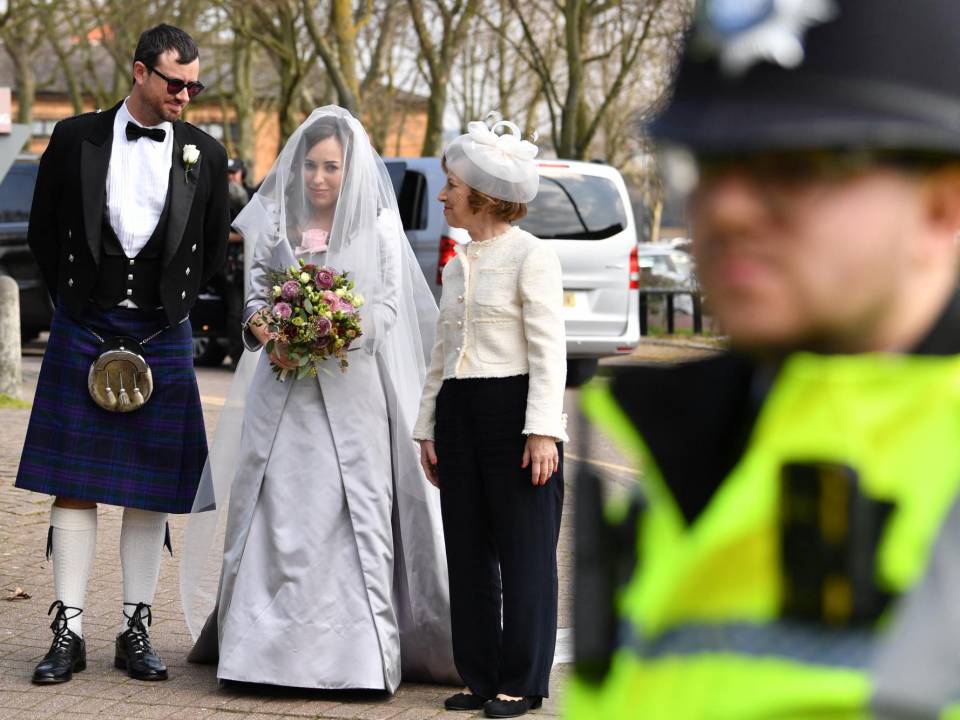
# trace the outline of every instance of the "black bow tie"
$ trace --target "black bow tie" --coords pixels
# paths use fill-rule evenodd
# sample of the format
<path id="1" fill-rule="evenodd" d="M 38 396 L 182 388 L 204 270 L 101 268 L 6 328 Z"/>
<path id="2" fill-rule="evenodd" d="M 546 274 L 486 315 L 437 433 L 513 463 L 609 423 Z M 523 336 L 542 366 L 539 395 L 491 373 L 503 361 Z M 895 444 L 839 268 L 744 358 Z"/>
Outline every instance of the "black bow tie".
<path id="1" fill-rule="evenodd" d="M 134 141 L 140 138 L 145 137 L 158 142 L 163 142 L 166 134 L 165 130 L 161 128 L 147 128 L 128 121 L 126 128 L 126 138 L 130 141 Z"/>

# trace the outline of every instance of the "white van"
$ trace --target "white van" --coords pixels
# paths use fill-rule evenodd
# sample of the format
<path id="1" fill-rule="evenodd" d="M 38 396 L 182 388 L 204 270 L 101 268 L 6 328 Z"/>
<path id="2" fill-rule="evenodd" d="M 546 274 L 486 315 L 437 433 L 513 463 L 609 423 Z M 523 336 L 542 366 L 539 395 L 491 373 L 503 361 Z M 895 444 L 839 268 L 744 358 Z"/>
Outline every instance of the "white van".
<path id="1" fill-rule="evenodd" d="M 562 265 L 568 360 L 568 383 L 576 386 L 594 373 L 598 357 L 631 353 L 640 339 L 638 236 L 625 183 L 618 170 L 604 164 L 560 160 L 543 160 L 538 163 L 541 178 L 538 196 L 528 205 L 528 215 L 517 224 L 547 242 L 556 250 Z M 439 300 L 441 269 L 453 256 L 454 244 L 470 240 L 465 231 L 449 228 L 443 216 L 442 207 L 436 198 L 446 180 L 438 158 L 386 158 L 385 162 L 394 184 L 406 232 L 426 278 Z"/>

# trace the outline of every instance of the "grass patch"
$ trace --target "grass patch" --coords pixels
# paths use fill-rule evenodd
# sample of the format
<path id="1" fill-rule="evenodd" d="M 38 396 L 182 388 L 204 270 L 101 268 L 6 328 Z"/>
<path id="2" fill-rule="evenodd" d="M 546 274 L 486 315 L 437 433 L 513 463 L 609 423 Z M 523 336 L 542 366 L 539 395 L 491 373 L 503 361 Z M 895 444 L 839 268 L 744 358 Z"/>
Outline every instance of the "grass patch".
<path id="1" fill-rule="evenodd" d="M 31 407 L 30 403 L 21 400 L 5 394 L 0 393 L 0 409 L 27 409 Z"/>

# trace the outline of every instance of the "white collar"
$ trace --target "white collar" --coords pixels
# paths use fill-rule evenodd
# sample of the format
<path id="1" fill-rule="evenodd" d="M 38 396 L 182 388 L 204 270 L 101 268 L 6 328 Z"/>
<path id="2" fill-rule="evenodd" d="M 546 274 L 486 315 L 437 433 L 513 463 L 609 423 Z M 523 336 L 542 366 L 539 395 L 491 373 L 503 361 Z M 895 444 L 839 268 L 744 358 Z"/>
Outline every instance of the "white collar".
<path id="1" fill-rule="evenodd" d="M 125 127 L 128 121 L 133 123 L 138 126 L 151 129 L 156 128 L 163 129 L 167 134 L 168 138 L 172 132 L 172 123 L 165 121 L 153 126 L 145 126 L 134 118 L 130 112 L 127 105 L 130 96 L 124 99 L 119 109 L 117 115 L 117 121 L 121 127 Z"/>

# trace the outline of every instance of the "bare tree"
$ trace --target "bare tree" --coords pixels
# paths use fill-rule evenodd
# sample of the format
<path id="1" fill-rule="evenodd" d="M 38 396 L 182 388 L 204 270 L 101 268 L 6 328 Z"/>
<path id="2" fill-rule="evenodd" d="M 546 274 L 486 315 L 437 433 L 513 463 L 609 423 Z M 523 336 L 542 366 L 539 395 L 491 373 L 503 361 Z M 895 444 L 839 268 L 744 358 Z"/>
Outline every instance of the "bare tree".
<path id="1" fill-rule="evenodd" d="M 68 3 L 52 3 L 39 16 L 44 35 L 50 48 L 57 60 L 57 65 L 66 84 L 68 96 L 74 113 L 78 114 L 84 112 L 84 103 L 83 90 L 76 71 L 77 67 L 76 46 L 69 34 L 61 31 L 69 26 L 68 21 L 73 9 Z M 66 42 L 63 41 L 66 34 Z"/>
<path id="2" fill-rule="evenodd" d="M 436 155 L 440 151 L 443 129 L 443 118 L 447 103 L 450 74 L 454 62 L 464 46 L 471 20 L 478 10 L 480 0 L 408 0 L 411 16 L 420 47 L 420 54 L 425 67 L 429 90 L 426 134 L 421 153 L 426 156 Z M 439 34 L 432 31 L 439 25 Z"/>
<path id="3" fill-rule="evenodd" d="M 250 23 L 235 24 L 233 30 L 240 37 L 258 45 L 276 73 L 276 92 L 275 105 L 279 122 L 279 140 L 281 146 L 301 121 L 305 107 L 309 102 L 304 84 L 310 71 L 317 61 L 317 53 L 307 42 L 301 0 L 260 0 L 256 2 L 245 0 L 217 0 L 228 13 L 250 12 Z"/>
<path id="4" fill-rule="evenodd" d="M 358 37 L 358 52 L 367 70 L 361 86 L 362 104 L 362 117 L 374 147 L 382 154 L 399 154 L 398 150 L 386 147 L 390 134 L 396 135 L 398 143 L 411 109 L 417 104 L 417 97 L 410 92 L 416 87 L 419 70 L 415 59 L 419 49 L 418 41 L 409 30 L 411 22 L 409 10 L 403 0 L 380 0 L 375 22 L 369 23 Z"/>
<path id="5" fill-rule="evenodd" d="M 539 110 L 543 99 L 543 87 L 538 75 L 531 71 L 524 57 L 516 50 L 523 38 L 511 30 L 511 25 L 516 25 L 508 0 L 491 0 L 476 16 L 469 31 L 470 40 L 456 67 L 456 71 L 451 80 L 452 103 L 460 121 L 461 130 L 465 131 L 467 122 L 481 118 L 489 111 L 493 110 L 521 125 L 525 136 L 530 136 L 537 127 Z M 544 52 L 552 59 L 557 51 L 548 47 Z M 543 28 L 536 28 L 544 37 Z"/>
<path id="6" fill-rule="evenodd" d="M 552 138 L 558 155 L 578 159 L 585 158 L 609 114 L 640 69 L 640 58 L 655 57 L 655 71 L 669 67 L 691 12 L 691 0 L 523 0 L 508 0 L 513 15 L 519 23 L 521 41 L 501 29 L 501 35 L 511 43 L 540 81 L 549 117 Z M 558 57 L 550 52 L 556 47 L 563 53 Z M 543 27 L 556 27 L 553 32 L 543 33 Z"/>
<path id="7" fill-rule="evenodd" d="M 317 54 L 323 62 L 337 95 L 337 103 L 359 118 L 365 114 L 367 95 L 378 95 L 379 86 L 388 72 L 400 14 L 400 0 L 331 0 L 325 28 L 317 11 L 324 8 L 324 4 L 317 5 L 316 0 L 302 0 L 306 29 Z"/>
<path id="8" fill-rule="evenodd" d="M 30 123 L 38 84 L 35 68 L 35 63 L 39 49 L 43 42 L 41 17 L 44 9 L 40 4 L 31 0 L 8 0 L 5 11 L 0 16 L 0 38 L 13 66 L 18 102 L 17 123 Z"/>

